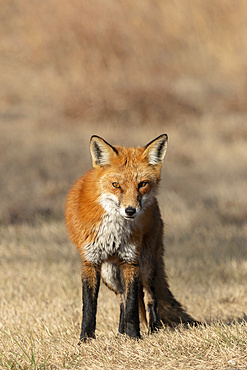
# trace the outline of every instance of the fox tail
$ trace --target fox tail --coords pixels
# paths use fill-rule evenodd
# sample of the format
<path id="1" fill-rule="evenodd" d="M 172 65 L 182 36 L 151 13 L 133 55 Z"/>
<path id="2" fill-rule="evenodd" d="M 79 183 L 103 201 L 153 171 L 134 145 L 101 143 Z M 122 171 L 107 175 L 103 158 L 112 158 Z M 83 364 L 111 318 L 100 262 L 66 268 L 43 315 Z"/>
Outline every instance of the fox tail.
<path id="1" fill-rule="evenodd" d="M 157 267 L 155 283 L 155 290 L 157 298 L 158 304 L 158 311 L 160 320 L 166 325 L 172 326 L 178 324 L 197 324 L 198 322 L 191 317 L 185 310 L 182 306 L 175 298 L 170 290 L 167 277 L 165 273 L 164 263 L 162 259 Z"/>
<path id="2" fill-rule="evenodd" d="M 185 310 L 182 306 L 175 298 L 170 290 L 167 277 L 165 272 L 164 261 L 160 260 L 157 267 L 154 285 L 156 295 L 158 303 L 158 312 L 160 321 L 165 325 L 172 326 L 172 327 L 179 324 L 187 324 L 196 325 L 201 324 L 192 318 Z M 142 322 L 148 326 L 146 313 L 144 303 L 143 291 L 140 289 L 139 296 L 139 306 L 140 318 Z"/>

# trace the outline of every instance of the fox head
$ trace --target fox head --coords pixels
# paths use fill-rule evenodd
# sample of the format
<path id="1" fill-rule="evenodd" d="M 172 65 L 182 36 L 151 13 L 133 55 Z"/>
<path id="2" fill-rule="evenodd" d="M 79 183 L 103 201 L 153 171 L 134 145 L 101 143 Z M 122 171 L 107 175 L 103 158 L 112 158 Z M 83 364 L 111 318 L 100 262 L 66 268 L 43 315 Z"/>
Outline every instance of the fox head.
<path id="1" fill-rule="evenodd" d="M 131 148 L 119 146 L 112 146 L 99 136 L 92 136 L 90 144 L 93 166 L 96 172 L 97 184 L 100 197 L 100 202 L 104 209 L 109 213 L 115 212 L 120 213 L 123 218 L 132 220 L 138 216 L 146 206 L 152 203 L 157 190 L 160 179 L 161 168 L 166 154 L 168 138 L 167 134 L 162 134 L 144 147 Z"/>

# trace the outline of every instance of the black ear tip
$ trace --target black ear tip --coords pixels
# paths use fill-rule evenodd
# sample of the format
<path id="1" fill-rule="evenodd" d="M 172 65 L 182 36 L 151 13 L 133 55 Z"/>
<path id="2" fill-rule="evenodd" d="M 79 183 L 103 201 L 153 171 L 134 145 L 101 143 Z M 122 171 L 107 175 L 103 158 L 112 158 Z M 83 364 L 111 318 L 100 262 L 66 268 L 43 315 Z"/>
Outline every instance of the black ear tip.
<path id="1" fill-rule="evenodd" d="M 167 134 L 163 134 L 159 136 L 162 137 L 165 139 L 166 142 L 168 139 L 168 135 Z"/>
<path id="2" fill-rule="evenodd" d="M 102 141 L 102 138 L 96 135 L 92 135 L 90 139 L 90 143 L 91 142 L 95 139 L 101 139 Z"/>
<path id="3" fill-rule="evenodd" d="M 160 135 L 147 144 L 144 148 L 146 149 L 146 148 L 155 142 L 160 141 L 162 138 L 162 143 L 165 144 L 168 140 L 168 135 L 166 134 L 162 134 Z"/>

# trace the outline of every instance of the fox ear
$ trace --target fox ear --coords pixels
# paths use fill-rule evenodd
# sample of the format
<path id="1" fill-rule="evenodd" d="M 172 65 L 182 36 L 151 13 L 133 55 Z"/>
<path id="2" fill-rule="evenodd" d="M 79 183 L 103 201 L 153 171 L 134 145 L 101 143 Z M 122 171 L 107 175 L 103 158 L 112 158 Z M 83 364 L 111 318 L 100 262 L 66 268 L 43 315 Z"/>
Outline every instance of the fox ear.
<path id="1" fill-rule="evenodd" d="M 144 154 L 142 155 L 148 159 L 149 164 L 153 165 L 162 164 L 164 160 L 166 154 L 168 142 L 168 136 L 165 134 L 163 134 L 153 140 L 145 146 Z"/>
<path id="2" fill-rule="evenodd" d="M 112 146 L 108 143 L 102 138 L 98 136 L 95 135 L 91 137 L 90 144 L 90 149 L 92 157 L 94 167 L 99 166 L 109 165 L 111 161 L 112 155 L 114 155 L 118 154 L 118 153 L 117 149 Z"/>

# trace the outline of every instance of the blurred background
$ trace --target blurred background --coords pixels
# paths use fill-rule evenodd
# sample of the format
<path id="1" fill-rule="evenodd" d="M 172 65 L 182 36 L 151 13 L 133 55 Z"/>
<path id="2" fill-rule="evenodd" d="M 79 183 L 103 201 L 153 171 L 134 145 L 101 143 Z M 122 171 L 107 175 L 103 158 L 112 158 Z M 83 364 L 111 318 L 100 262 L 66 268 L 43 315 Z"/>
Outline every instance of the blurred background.
<path id="1" fill-rule="evenodd" d="M 135 145 L 144 145 L 163 132 L 169 135 L 169 147 L 160 195 L 162 212 L 166 212 L 168 236 L 171 229 L 187 232 L 201 226 L 206 227 L 230 225 L 246 230 L 247 208 L 246 191 L 247 161 L 247 3 L 242 0 L 237 1 L 227 0 L 210 1 L 146 0 L 141 1 L 85 0 L 1 0 L 0 12 L 0 223 L 33 222 L 38 219 L 63 219 L 65 196 L 70 186 L 91 164 L 88 141 L 93 134 L 101 135 L 112 144 Z M 245 234 L 237 241 L 243 246 Z"/>

